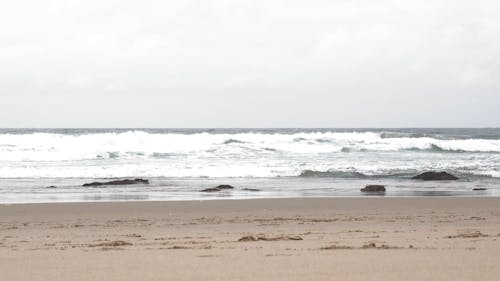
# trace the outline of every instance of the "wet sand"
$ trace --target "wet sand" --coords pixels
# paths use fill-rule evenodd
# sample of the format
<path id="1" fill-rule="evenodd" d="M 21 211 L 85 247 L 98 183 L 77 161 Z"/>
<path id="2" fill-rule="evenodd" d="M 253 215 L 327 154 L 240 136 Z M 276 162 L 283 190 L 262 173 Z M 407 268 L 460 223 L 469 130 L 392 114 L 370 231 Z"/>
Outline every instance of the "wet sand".
<path id="1" fill-rule="evenodd" d="M 415 198 L 349 198 L 240 200 L 168 202 L 78 203 L 0 205 L 0 280 L 385 280 L 500 280 L 500 198 Z"/>

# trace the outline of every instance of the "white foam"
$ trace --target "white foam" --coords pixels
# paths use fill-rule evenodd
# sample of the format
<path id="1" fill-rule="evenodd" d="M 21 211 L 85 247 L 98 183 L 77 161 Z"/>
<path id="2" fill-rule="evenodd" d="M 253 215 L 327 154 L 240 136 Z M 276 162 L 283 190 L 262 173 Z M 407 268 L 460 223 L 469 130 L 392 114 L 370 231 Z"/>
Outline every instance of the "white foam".
<path id="1" fill-rule="evenodd" d="M 193 134 L 158 134 L 139 131 L 128 131 L 121 133 L 101 133 L 77 135 L 41 133 L 25 134 L 0 134 L 0 177 L 114 177 L 137 176 L 193 177 L 261 177 L 294 176 L 306 169 L 323 171 L 331 169 L 341 171 L 355 171 L 370 175 L 390 173 L 397 170 L 448 169 L 462 170 L 466 166 L 469 172 L 481 174 L 491 170 L 493 176 L 499 176 L 496 171 L 500 170 L 500 140 L 476 139 L 452 140 L 444 140 L 427 137 L 415 138 L 404 137 L 398 138 L 382 138 L 379 133 L 369 132 L 338 133 L 334 132 L 321 133 L 271 134 L 258 133 L 218 134 L 201 133 Z M 472 154 L 462 153 L 438 153 L 439 149 L 453 151 L 477 152 Z M 224 143 L 229 140 L 236 140 L 236 142 Z M 355 153 L 341 152 L 350 151 Z"/>

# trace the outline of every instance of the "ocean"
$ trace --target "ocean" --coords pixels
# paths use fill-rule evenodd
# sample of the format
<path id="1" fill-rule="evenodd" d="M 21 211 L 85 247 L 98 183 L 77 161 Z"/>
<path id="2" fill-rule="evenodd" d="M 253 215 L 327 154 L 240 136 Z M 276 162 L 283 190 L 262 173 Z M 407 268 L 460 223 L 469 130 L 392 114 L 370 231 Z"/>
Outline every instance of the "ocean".
<path id="1" fill-rule="evenodd" d="M 78 202 L 83 201 L 174 200 L 192 200 L 303 197 L 370 196 L 362 193 L 358 190 L 368 184 L 384 184 L 387 189 L 386 194 L 377 196 L 500 196 L 500 128 L 452 129 L 320 129 L 316 128 L 264 129 L 131 129 L 0 129 L 0 203 Z M 125 178 L 149 179 L 150 184 L 118 186 L 82 187 L 83 183 Z M 428 170 L 446 171 L 460 178 L 456 181 L 413 181 L 411 177 Z M 227 183 L 236 187 L 231 191 L 204 193 L 199 190 Z M 261 191 L 249 191 L 244 188 L 258 189 Z M 472 188 L 487 189 L 473 192 Z"/>

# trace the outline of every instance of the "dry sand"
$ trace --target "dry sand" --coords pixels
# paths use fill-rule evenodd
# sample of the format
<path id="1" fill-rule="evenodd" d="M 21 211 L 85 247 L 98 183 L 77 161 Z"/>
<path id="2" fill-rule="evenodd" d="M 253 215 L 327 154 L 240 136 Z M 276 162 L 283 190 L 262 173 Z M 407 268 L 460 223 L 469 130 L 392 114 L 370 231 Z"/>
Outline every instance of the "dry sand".
<path id="1" fill-rule="evenodd" d="M 0 281 L 28 280 L 86 280 L 315 280 L 398 280 L 500 280 L 500 198 L 333 198 L 329 199 L 283 199 L 171 202 L 85 203 L 0 205 Z"/>

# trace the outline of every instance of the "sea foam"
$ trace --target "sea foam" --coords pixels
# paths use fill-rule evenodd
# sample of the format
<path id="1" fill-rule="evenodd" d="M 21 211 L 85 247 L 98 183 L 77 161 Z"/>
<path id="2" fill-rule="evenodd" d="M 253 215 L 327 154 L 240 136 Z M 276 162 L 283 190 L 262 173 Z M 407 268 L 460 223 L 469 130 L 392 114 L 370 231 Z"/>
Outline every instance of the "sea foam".
<path id="1" fill-rule="evenodd" d="M 389 175 L 429 169 L 446 169 L 460 172 L 497 177 L 500 169 L 500 139 L 435 137 L 425 134 L 389 134 L 382 132 L 307 132 L 285 133 L 278 131 L 260 132 L 212 133 L 207 132 L 185 133 L 155 133 L 138 130 L 120 132 L 62 133 L 34 132 L 24 134 L 0 133 L 0 177 L 114 177 L 137 176 L 176 177 L 261 177 L 298 176 L 306 170 L 331 173 L 335 175 Z"/>

